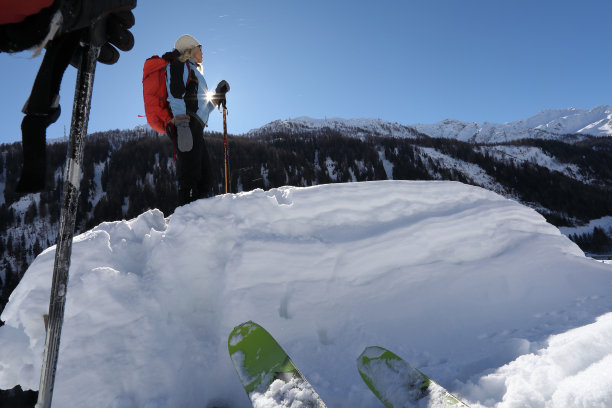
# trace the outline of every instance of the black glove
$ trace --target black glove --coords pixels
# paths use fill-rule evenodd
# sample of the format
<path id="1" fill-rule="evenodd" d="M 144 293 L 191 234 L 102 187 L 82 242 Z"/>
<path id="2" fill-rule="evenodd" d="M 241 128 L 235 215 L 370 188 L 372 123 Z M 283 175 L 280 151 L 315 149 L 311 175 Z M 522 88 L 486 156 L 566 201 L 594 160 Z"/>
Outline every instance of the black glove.
<path id="1" fill-rule="evenodd" d="M 129 30 L 134 24 L 134 16 L 131 10 L 136 7 L 137 0 L 55 0 L 52 6 L 43 9 L 38 13 L 28 16 L 19 22 L 0 25 L 0 52 L 16 52 L 38 47 L 40 50 L 48 45 L 49 40 L 57 40 L 71 32 L 85 30 L 94 25 L 100 26 L 92 42 L 102 47 L 98 59 L 101 63 L 112 64 L 118 60 L 119 54 L 115 47 L 123 51 L 129 51 L 134 46 L 134 38 Z M 59 30 L 55 33 L 50 33 L 51 26 Z"/>
<path id="2" fill-rule="evenodd" d="M 220 81 L 216 88 L 215 92 L 212 98 L 212 102 L 218 109 L 221 105 L 225 105 L 226 101 L 226 99 L 225 94 L 230 91 L 230 87 L 228 82 L 224 80 L 223 80 L 221 81 Z"/>
<path id="3" fill-rule="evenodd" d="M 64 19 L 61 30 L 61 34 L 94 26 L 93 36 L 90 40 L 96 45 L 102 45 L 97 61 L 107 64 L 114 64 L 119 59 L 119 53 L 115 47 L 122 51 L 130 51 L 134 45 L 134 38 L 129 29 L 135 24 L 135 19 L 131 10 L 135 7 L 137 0 L 65 0 L 60 9 Z"/>
<path id="4" fill-rule="evenodd" d="M 133 26 L 135 21 L 132 11 L 113 14 L 106 18 L 106 32 L 100 43 L 103 43 L 98 57 L 98 61 L 105 64 L 114 64 L 119 58 L 119 53 L 115 47 L 122 51 L 128 51 L 132 49 L 134 45 L 134 38 L 129 29 Z"/>
<path id="5" fill-rule="evenodd" d="M 131 20 L 133 17 L 131 10 L 136 7 L 137 0 L 62 0 L 60 10 L 63 16 L 63 22 L 61 30 L 62 33 L 86 28 L 103 19 L 113 14 L 120 14 L 127 13 L 132 14 Z"/>
<path id="6" fill-rule="evenodd" d="M 224 94 L 228 92 L 229 92 L 230 88 L 229 84 L 227 81 L 223 80 L 221 80 L 217 86 L 215 92 L 217 94 Z"/>

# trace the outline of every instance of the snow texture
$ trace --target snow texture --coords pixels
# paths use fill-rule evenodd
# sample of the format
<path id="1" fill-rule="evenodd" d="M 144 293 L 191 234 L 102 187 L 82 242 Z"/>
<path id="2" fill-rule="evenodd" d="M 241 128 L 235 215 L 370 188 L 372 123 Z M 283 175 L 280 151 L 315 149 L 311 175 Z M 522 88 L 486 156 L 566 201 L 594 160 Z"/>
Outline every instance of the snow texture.
<path id="1" fill-rule="evenodd" d="M 285 381 L 278 379 L 274 380 L 268 389 L 264 392 L 253 392 L 250 396 L 252 402 L 253 408 L 324 408 L 324 405 L 321 404 L 316 394 L 308 383 L 297 377 Z"/>
<path id="2" fill-rule="evenodd" d="M 586 258 L 580 249 L 533 210 L 484 189 L 453 182 L 382 181 L 277 189 L 219 196 L 181 207 L 168 219 L 155 209 L 128 221 L 105 223 L 75 238 L 54 398 L 55 407 L 210 407 L 221 402 L 230 407 L 250 407 L 227 351 L 228 335 L 236 325 L 251 319 L 264 326 L 287 352 L 329 407 L 380 407 L 358 374 L 354 361 L 367 345 L 379 345 L 389 348 L 473 407 L 612 407 L 612 266 Z M 1 317 L 6 323 L 0 330 L 0 388 L 9 389 L 18 384 L 27 389 L 38 389 L 45 333 L 42 316 L 48 309 L 54 246 L 37 257 L 12 295 Z"/>

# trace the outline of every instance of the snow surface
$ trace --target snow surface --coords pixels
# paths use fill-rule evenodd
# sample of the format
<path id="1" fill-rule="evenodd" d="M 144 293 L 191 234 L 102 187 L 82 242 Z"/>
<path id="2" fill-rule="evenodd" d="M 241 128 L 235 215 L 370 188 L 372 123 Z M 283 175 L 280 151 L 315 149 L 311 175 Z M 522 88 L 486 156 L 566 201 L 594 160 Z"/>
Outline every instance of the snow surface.
<path id="1" fill-rule="evenodd" d="M 250 396 L 254 408 L 322 408 L 317 395 L 309 384 L 298 378 L 293 378 L 287 381 L 280 379 L 274 380 L 268 389 L 264 392 L 260 392 L 254 391 Z"/>
<path id="2" fill-rule="evenodd" d="M 488 174 L 483 168 L 475 164 L 456 159 L 433 148 L 419 147 L 415 149 L 423 156 L 430 158 L 436 162 L 440 166 L 447 169 L 452 169 L 470 178 L 472 183 L 498 193 L 507 193 L 505 187 Z M 428 168 L 429 172 L 434 175 L 435 178 L 442 180 L 443 176 L 435 173 L 433 169 Z M 427 167 L 427 160 L 424 161 Z"/>
<path id="3" fill-rule="evenodd" d="M 546 168 L 551 171 L 555 171 L 586 184 L 592 183 L 594 180 L 584 175 L 580 167 L 575 164 L 562 162 L 551 156 L 538 147 L 532 146 L 500 145 L 483 145 L 478 148 L 483 154 L 487 152 L 498 160 L 503 161 L 511 160 L 518 165 L 522 165 L 529 162 Z"/>
<path id="4" fill-rule="evenodd" d="M 289 187 L 214 197 L 183 206 L 165 220 L 161 212 L 153 209 L 132 220 L 103 224 L 75 238 L 62 342 L 53 401 L 56 407 L 205 407 L 222 402 L 231 407 L 250 407 L 227 352 L 227 337 L 235 325 L 250 320 L 260 323 L 278 340 L 329 407 L 381 407 L 357 374 L 356 359 L 366 346 L 379 345 L 389 348 L 474 407 L 612 407 L 612 266 L 586 258 L 580 249 L 535 211 L 484 189 L 453 182 L 384 181 L 317 186 L 306 188 Z M 0 388 L 8 389 L 18 384 L 27 389 L 37 389 L 44 344 L 43 314 L 47 311 L 54 252 L 53 246 L 37 257 L 16 289 L 0 318 L 7 323 L 0 330 Z"/>
<path id="5" fill-rule="evenodd" d="M 596 227 L 603 229 L 603 230 L 612 231 L 612 216 L 607 216 L 599 219 L 595 219 L 584 225 L 575 227 L 560 227 L 560 229 L 564 234 L 568 236 L 574 234 L 580 235 L 588 233 L 593 233 L 593 229 Z"/>

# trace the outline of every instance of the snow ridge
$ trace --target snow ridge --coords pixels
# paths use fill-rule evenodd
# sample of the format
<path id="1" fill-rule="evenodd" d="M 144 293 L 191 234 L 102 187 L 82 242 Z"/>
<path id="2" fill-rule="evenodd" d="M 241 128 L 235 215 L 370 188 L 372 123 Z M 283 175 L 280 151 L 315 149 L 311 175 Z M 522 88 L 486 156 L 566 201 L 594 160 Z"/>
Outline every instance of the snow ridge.
<path id="1" fill-rule="evenodd" d="M 352 137 L 363 138 L 367 136 L 392 137 L 401 138 L 415 138 L 420 136 L 414 128 L 393 122 L 389 122 L 379 119 L 348 119 L 334 118 L 316 119 L 304 116 L 293 119 L 283 120 L 276 120 L 260 128 L 252 130 L 245 135 L 248 137 L 253 137 L 272 133 L 281 132 L 290 134 L 320 131 L 326 129 L 330 129 L 338 132 L 347 137 Z"/>
<path id="2" fill-rule="evenodd" d="M 449 119 L 433 124 L 417 124 L 413 126 L 418 130 L 433 137 L 455 138 L 459 140 L 480 143 L 499 143 L 528 138 L 565 139 L 564 135 L 576 134 L 600 137 L 612 135 L 612 106 L 607 105 L 594 108 L 589 110 L 574 108 L 541 111 L 537 114 L 526 119 L 500 124 L 486 122 L 479 124 L 474 122 L 470 123 Z"/>
<path id="3" fill-rule="evenodd" d="M 328 128 L 339 132 L 345 136 L 363 138 L 367 136 L 406 138 L 417 138 L 422 134 L 438 138 L 451 138 L 474 143 L 500 143 L 529 138 L 538 138 L 571 141 L 583 140 L 582 138 L 568 137 L 568 135 L 577 135 L 601 137 L 612 136 L 612 106 L 604 105 L 589 110 L 571 107 L 567 109 L 545 110 L 529 118 L 501 124 L 486 122 L 482 124 L 451 119 L 447 119 L 434 124 L 424 124 L 404 125 L 379 119 L 346 119 L 334 118 L 316 119 L 305 116 L 286 120 L 277 120 L 249 132 L 245 135 L 251 137 L 280 132 L 289 134 L 318 131 Z"/>
<path id="4" fill-rule="evenodd" d="M 381 345 L 393 350 L 474 407 L 596 407 L 612 405 L 612 378 L 608 375 L 612 352 L 612 299 L 608 294 L 612 275 L 611 266 L 586 258 L 580 249 L 534 211 L 485 189 L 454 182 L 381 181 L 324 185 L 306 188 L 287 187 L 218 196 L 180 207 L 168 219 L 158 210 L 149 210 L 133 220 L 105 223 L 75 238 L 54 400 L 58 406 L 101 407 L 195 407 L 212 406 L 251 407 L 228 356 L 227 339 L 235 324 L 255 320 L 272 333 L 328 405 L 340 408 L 377 406 L 378 402 L 358 376 L 354 360 L 367 345 Z M 18 384 L 27 389 L 37 388 L 45 333 L 42 316 L 47 311 L 54 246 L 37 257 L 14 292 L 1 317 L 6 323 L 0 330 L 0 388 L 9 389 Z"/>

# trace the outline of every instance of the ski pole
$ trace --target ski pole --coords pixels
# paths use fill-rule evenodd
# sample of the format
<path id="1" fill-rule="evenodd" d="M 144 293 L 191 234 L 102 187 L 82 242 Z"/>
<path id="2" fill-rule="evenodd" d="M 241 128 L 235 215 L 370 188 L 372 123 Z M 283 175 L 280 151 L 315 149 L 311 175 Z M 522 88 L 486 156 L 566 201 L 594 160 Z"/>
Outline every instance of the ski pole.
<path id="1" fill-rule="evenodd" d="M 57 365 L 68 283 L 70 262 L 79 194 L 81 170 L 83 161 L 84 139 L 87 131 L 96 61 L 101 46 L 89 44 L 81 53 L 76 82 L 68 150 L 64 175 L 64 186 L 59 228 L 56 248 L 49 308 L 48 329 L 46 338 L 43 362 L 41 374 L 37 408 L 49 408 L 51 404 Z"/>
<path id="2" fill-rule="evenodd" d="M 222 103 L 223 111 L 223 119 L 224 141 L 224 163 L 225 185 L 225 193 L 231 192 L 228 183 L 228 178 L 229 154 L 227 134 L 227 128 L 226 113 L 227 109 L 225 99 Z"/>

